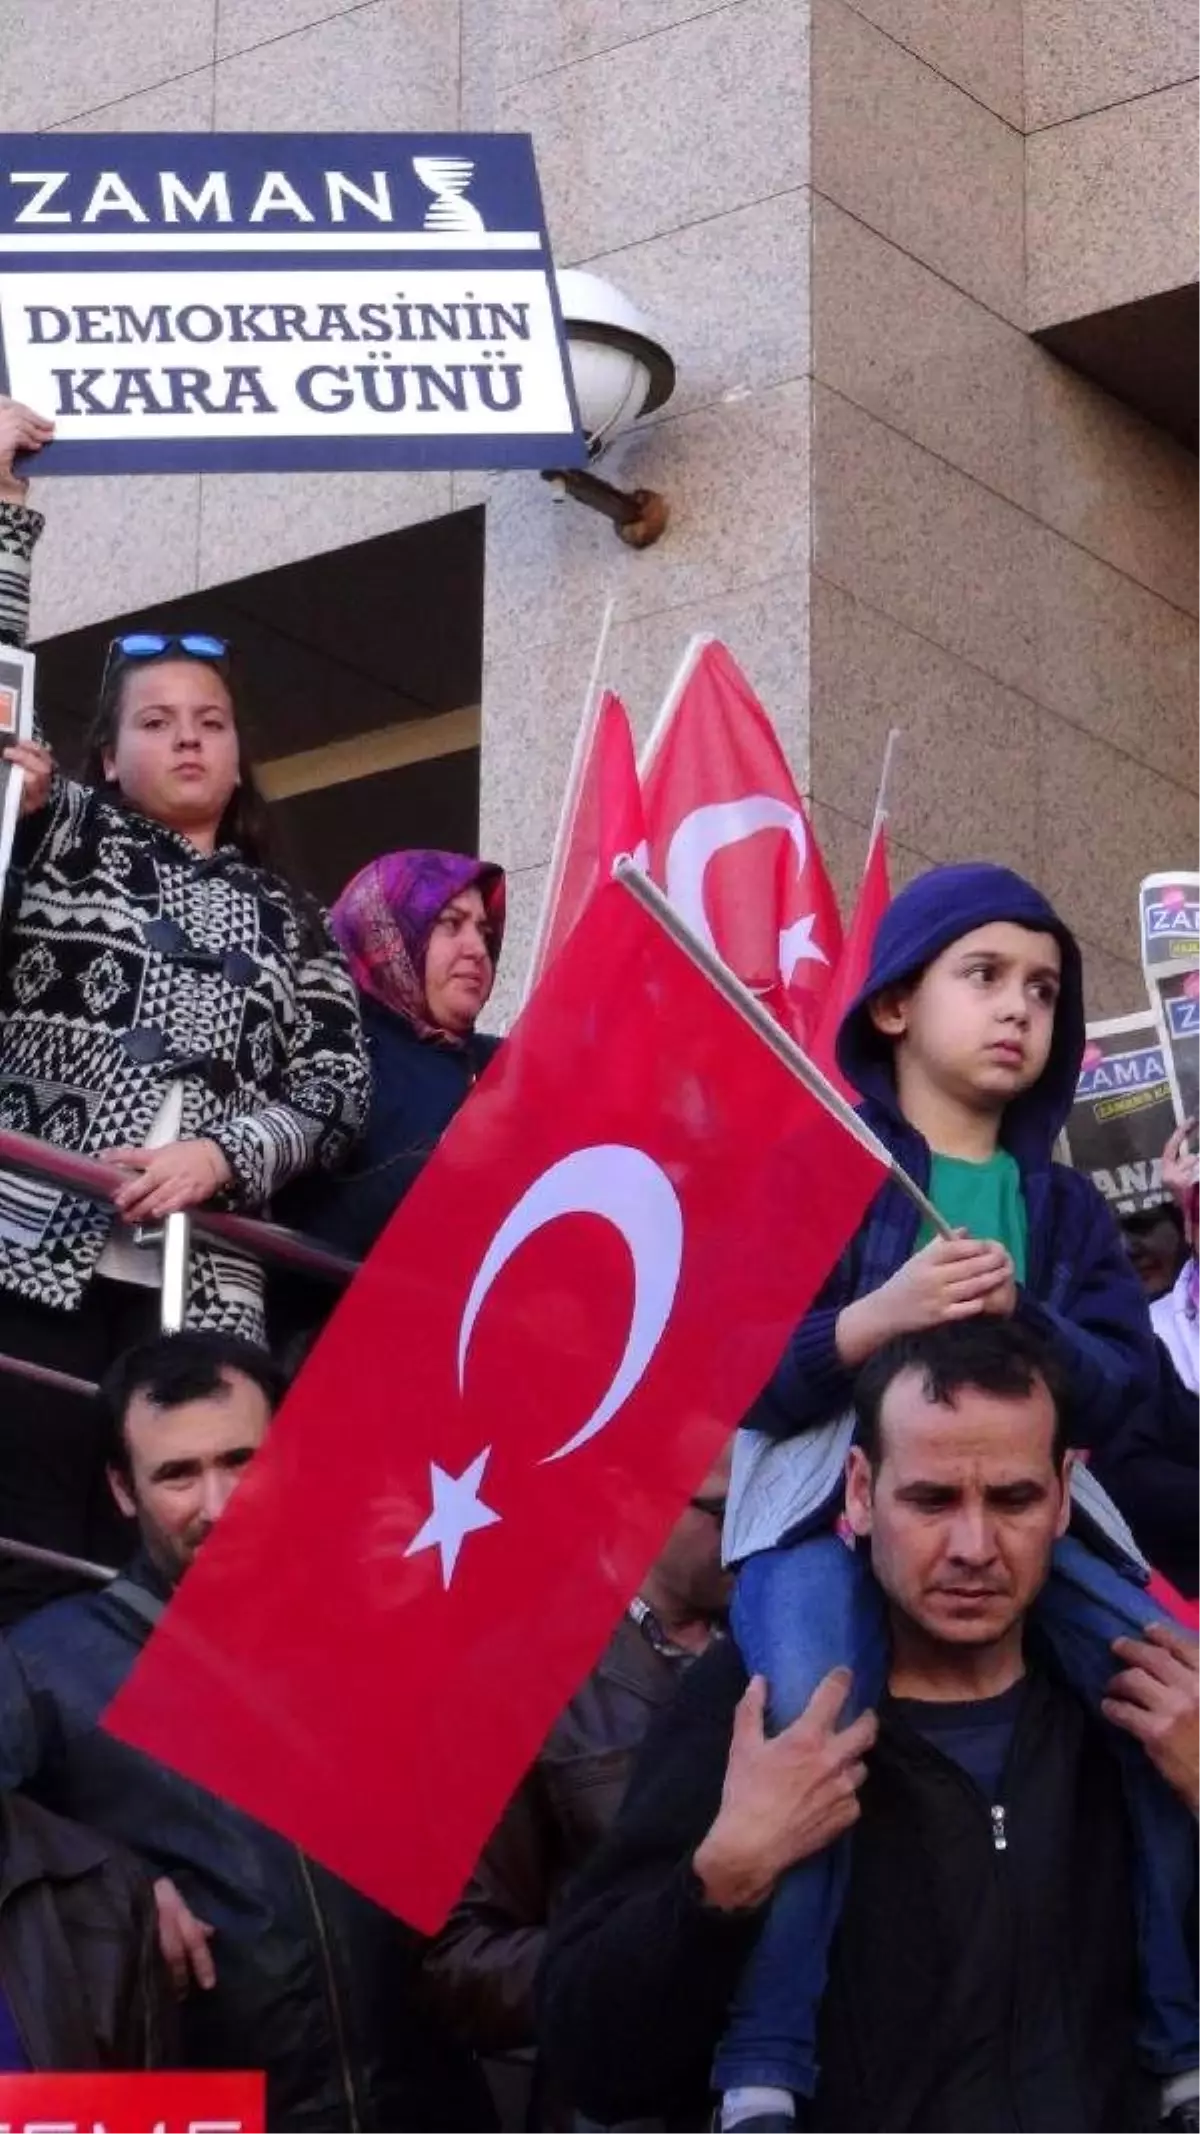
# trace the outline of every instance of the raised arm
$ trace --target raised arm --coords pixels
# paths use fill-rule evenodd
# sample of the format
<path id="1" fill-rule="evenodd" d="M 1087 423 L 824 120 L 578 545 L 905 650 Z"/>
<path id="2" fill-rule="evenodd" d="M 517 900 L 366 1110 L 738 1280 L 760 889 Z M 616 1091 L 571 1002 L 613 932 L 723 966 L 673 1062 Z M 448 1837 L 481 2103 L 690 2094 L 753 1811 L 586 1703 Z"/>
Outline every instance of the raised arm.
<path id="1" fill-rule="evenodd" d="M 13 460 L 16 453 L 37 451 L 53 435 L 53 426 L 20 404 L 0 398 L 0 641 L 21 647 L 28 635 L 31 555 L 44 527 L 44 518 L 26 505 L 28 480 L 14 472 Z"/>

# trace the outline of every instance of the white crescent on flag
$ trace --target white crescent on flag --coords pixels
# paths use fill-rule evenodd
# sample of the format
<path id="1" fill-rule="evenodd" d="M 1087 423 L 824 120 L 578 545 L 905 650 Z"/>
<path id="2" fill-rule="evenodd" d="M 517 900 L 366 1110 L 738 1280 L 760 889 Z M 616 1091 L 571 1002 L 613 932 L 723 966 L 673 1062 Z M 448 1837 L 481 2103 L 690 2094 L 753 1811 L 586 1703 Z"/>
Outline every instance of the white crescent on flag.
<path id="1" fill-rule="evenodd" d="M 458 1344 L 458 1383 L 462 1391 L 469 1346 L 479 1313 L 496 1279 L 520 1246 L 547 1223 L 573 1213 L 593 1214 L 609 1222 L 622 1236 L 633 1262 L 634 1294 L 631 1321 L 625 1348 L 607 1391 L 586 1421 L 539 1465 L 565 1458 L 598 1434 L 626 1402 L 643 1377 L 660 1342 L 672 1310 L 682 1263 L 684 1224 L 679 1198 L 664 1171 L 643 1150 L 623 1144 L 601 1144 L 575 1151 L 543 1172 L 521 1197 L 494 1236 L 475 1277 L 464 1308 Z"/>
<path id="2" fill-rule="evenodd" d="M 808 858 L 808 837 L 803 815 L 780 798 L 753 793 L 735 801 L 712 803 L 694 809 L 678 825 L 667 848 L 664 891 L 681 916 L 714 954 L 721 954 L 704 909 L 704 878 L 709 863 L 716 853 L 765 829 L 780 829 L 788 835 L 796 852 L 798 874 L 802 874 Z M 828 962 L 827 956 L 812 939 L 813 913 L 780 930 L 778 947 L 780 975 L 787 986 L 799 961 Z"/>

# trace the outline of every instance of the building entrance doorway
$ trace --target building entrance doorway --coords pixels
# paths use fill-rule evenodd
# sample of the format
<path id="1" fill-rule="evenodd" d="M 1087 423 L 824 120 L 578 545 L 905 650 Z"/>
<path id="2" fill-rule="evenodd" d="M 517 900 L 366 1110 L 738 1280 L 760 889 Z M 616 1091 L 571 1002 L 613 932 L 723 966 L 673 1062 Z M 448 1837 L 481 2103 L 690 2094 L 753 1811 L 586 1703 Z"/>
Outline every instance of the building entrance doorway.
<path id="1" fill-rule="evenodd" d="M 38 644 L 37 697 L 46 733 L 65 771 L 78 770 L 110 638 L 136 625 L 166 632 L 209 631 L 230 640 L 244 732 L 271 814 L 281 863 L 291 878 L 328 904 L 360 865 L 384 851 L 415 845 L 477 851 L 484 533 L 482 509 L 475 508 L 88 626 Z"/>

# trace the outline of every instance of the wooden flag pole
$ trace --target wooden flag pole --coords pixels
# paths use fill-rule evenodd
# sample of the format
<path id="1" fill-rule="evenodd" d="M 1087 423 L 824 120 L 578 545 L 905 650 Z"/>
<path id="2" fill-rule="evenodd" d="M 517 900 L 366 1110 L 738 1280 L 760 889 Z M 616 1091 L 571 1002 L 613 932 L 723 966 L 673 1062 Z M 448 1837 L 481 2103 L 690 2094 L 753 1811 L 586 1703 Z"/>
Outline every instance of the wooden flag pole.
<path id="1" fill-rule="evenodd" d="M 940 1237 L 950 1238 L 954 1233 L 924 1193 L 882 1142 L 788 1034 L 780 1027 L 758 999 L 696 935 L 662 893 L 631 860 L 623 858 L 616 863 L 615 877 L 659 924 L 777 1056 L 843 1126 L 882 1165 Z"/>
<path id="2" fill-rule="evenodd" d="M 639 755 L 637 766 L 640 780 L 644 781 L 651 767 L 687 682 L 705 647 L 714 641 L 709 633 L 696 633 L 689 641 L 673 675 L 654 723 Z"/>
<path id="3" fill-rule="evenodd" d="M 891 728 L 887 736 L 870 836 L 869 844 L 873 845 L 888 817 L 887 798 L 895 750 L 901 736 L 901 729 Z"/>

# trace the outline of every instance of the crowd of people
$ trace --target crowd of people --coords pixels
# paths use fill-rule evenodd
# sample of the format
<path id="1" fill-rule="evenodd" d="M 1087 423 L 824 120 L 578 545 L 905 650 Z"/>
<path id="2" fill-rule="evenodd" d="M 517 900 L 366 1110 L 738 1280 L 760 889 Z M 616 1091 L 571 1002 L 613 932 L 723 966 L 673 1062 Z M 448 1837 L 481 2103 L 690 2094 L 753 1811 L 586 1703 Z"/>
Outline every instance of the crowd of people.
<path id="1" fill-rule="evenodd" d="M 142 630 L 113 639 L 78 780 L 34 738 L 5 748 L 24 785 L 0 936 L 0 1126 L 111 1165 L 114 1199 L 101 1205 L 30 1174 L 0 1173 L 0 1535 L 34 1553 L 0 1557 L 0 2069 L 264 2068 L 271 2128 L 699 2127 L 1053 2129 L 1199 2126 L 1196 1959 L 1197 1649 L 1146 1590 L 1151 1569 L 1197 1594 L 1197 1159 L 1182 1128 L 1163 1157 L 1172 1214 L 1122 1235 L 1089 1181 L 1052 1160 L 1085 1043 L 1081 954 L 1070 931 L 1034 887 L 996 865 L 933 869 L 897 895 L 879 927 L 869 979 L 841 1025 L 839 1063 L 873 1126 L 951 1230 L 941 1235 L 895 1185 L 882 1189 L 724 1457 L 687 1505 L 594 1671 L 553 1726 L 440 1935 L 429 1943 L 265 1827 L 101 1729 L 101 1717 L 254 1457 L 329 1300 L 222 1241 L 194 1239 L 184 1331 L 158 1331 L 163 1221 L 198 1206 L 270 1215 L 358 1259 L 368 1253 L 498 1044 L 479 1032 L 504 934 L 503 870 L 441 851 L 388 853 L 367 864 L 325 914 L 278 870 L 246 746 L 232 648 L 217 635 Z M 12 463 L 50 435 L 29 410 L 0 403 L 0 639 L 23 642 L 40 520 Z M 99 1382 L 94 1401 L 37 1371 Z M 114 1567 L 103 1584 L 71 1571 L 71 1559 Z"/>

